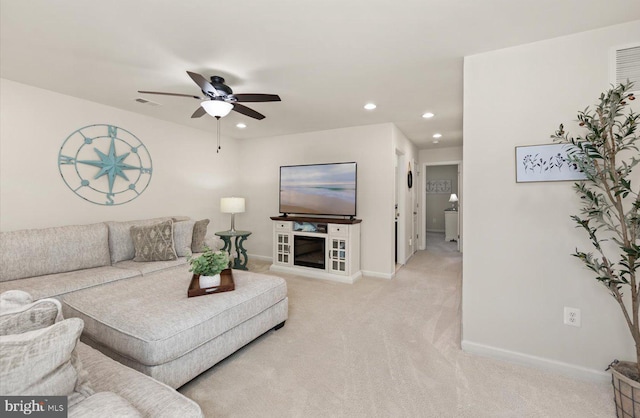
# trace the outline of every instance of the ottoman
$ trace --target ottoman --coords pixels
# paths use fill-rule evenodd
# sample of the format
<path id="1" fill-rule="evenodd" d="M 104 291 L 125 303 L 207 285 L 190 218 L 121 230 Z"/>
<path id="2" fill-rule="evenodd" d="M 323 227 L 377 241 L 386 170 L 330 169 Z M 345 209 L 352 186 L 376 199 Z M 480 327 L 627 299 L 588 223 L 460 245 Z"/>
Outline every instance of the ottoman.
<path id="1" fill-rule="evenodd" d="M 251 341 L 271 329 L 280 327 L 288 317 L 288 303 L 286 282 L 282 278 L 233 269 L 235 287 L 233 291 L 188 298 L 187 291 L 191 278 L 187 264 L 177 267 L 67 294 L 62 299 L 64 317 L 80 317 L 85 323 L 81 340 L 118 361 L 176 389 Z"/>

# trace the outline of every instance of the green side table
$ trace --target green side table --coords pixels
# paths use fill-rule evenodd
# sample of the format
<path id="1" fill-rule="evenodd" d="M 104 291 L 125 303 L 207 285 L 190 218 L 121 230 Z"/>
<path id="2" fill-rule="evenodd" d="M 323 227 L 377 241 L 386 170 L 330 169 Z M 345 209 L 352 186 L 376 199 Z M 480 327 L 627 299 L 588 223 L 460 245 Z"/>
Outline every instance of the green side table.
<path id="1" fill-rule="evenodd" d="M 232 269 L 248 270 L 247 266 L 248 257 L 246 251 L 243 246 L 243 243 L 251 233 L 250 231 L 242 231 L 238 230 L 234 231 L 221 231 L 214 233 L 223 240 L 224 244 L 223 251 L 227 251 L 231 256 L 232 244 L 231 240 L 235 237 L 235 248 L 236 256 L 233 263 Z"/>

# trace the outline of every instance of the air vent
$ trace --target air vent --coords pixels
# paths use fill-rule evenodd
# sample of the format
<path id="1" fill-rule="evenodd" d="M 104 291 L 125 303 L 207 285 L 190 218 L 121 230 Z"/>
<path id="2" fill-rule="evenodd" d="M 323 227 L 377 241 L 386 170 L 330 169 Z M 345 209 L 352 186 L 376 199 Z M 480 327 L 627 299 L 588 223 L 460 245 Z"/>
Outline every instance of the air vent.
<path id="1" fill-rule="evenodd" d="M 134 99 L 135 101 L 139 103 L 144 104 L 151 106 L 160 106 L 160 104 L 155 102 L 144 99 L 145 98 L 138 98 Z"/>
<path id="2" fill-rule="evenodd" d="M 612 72 L 612 83 L 615 85 L 625 82 L 628 80 L 634 83 L 633 91 L 640 94 L 640 44 L 633 44 L 615 48 L 613 51 L 612 63 L 613 67 Z"/>

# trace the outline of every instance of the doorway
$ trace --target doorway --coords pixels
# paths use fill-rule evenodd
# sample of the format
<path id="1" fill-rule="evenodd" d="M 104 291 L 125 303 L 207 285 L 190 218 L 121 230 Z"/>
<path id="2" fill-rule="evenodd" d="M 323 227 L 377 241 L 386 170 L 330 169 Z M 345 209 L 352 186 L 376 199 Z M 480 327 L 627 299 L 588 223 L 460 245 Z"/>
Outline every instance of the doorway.
<path id="1" fill-rule="evenodd" d="M 461 174 L 462 166 L 461 161 L 452 161 L 437 163 L 426 163 L 423 168 L 422 207 L 421 217 L 423 221 L 421 248 L 425 249 L 434 244 L 450 247 L 453 245 L 457 251 L 462 251 L 462 195 Z M 451 202 L 454 193 L 458 201 Z"/>
<path id="2" fill-rule="evenodd" d="M 395 162 L 395 182 L 394 211 L 395 235 L 395 257 L 396 269 L 406 261 L 405 240 L 405 227 L 406 217 L 405 198 L 406 176 L 405 178 L 406 157 L 402 151 L 396 149 Z"/>

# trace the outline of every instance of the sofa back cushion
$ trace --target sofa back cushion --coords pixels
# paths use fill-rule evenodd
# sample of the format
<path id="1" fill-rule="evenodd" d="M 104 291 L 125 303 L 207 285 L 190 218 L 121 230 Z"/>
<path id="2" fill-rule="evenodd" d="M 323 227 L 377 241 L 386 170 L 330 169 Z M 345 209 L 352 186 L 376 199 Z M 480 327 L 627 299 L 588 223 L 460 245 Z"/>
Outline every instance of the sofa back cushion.
<path id="1" fill-rule="evenodd" d="M 120 222 L 111 221 L 106 223 L 109 231 L 108 242 L 111 258 L 111 264 L 115 264 L 121 261 L 130 260 L 134 258 L 135 254 L 135 249 L 130 230 L 132 226 L 146 226 L 168 220 L 172 219 L 169 217 L 164 217 L 162 218 L 158 218 L 143 220 L 139 220 Z"/>
<path id="2" fill-rule="evenodd" d="M 12 231 L 0 233 L 0 281 L 5 281 L 90 268 L 110 265 L 108 234 L 107 226 L 103 223 L 95 224 L 59 227 L 51 228 Z"/>
<path id="3" fill-rule="evenodd" d="M 185 221 L 174 221 L 174 241 L 176 253 L 178 257 L 187 257 L 192 255 L 192 249 L 191 251 L 193 233 L 194 229 L 195 221 L 191 220 L 187 220 Z"/>

